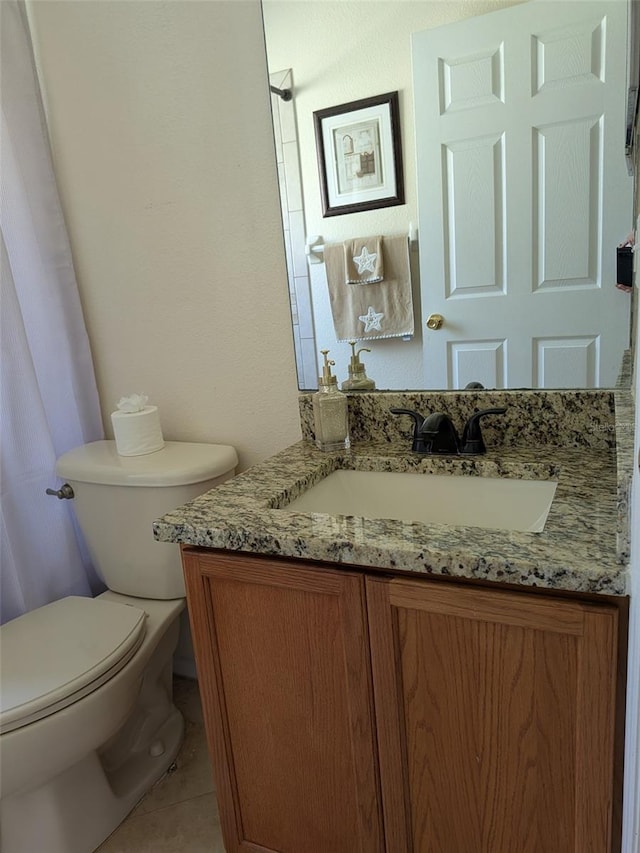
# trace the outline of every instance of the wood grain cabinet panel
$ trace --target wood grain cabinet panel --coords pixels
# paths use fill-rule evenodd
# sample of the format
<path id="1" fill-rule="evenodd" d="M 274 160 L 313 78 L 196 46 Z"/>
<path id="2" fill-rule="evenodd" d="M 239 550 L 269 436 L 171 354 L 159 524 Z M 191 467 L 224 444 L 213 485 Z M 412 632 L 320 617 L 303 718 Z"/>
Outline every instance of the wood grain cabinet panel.
<path id="1" fill-rule="evenodd" d="M 475 589 L 459 585 L 408 580 L 367 578 L 367 597 L 387 851 L 398 853 L 599 853 L 612 850 L 612 828 L 618 611 L 615 607 L 497 590 Z"/>
<path id="2" fill-rule="evenodd" d="M 192 630 L 207 735 L 214 770 L 226 852 L 283 853 L 377 853 L 384 849 L 382 832 L 363 574 L 299 566 L 275 559 L 183 549 L 183 557 Z"/>

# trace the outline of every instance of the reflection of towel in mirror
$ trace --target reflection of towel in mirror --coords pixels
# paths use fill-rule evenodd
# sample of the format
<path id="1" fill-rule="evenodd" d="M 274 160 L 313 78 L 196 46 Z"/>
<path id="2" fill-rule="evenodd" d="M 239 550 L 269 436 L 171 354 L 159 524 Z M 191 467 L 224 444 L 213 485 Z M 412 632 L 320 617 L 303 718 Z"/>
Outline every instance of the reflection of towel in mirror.
<path id="1" fill-rule="evenodd" d="M 325 245 L 325 265 L 333 320 L 338 342 L 414 335 L 414 325 L 408 239 L 405 235 L 382 238 L 385 275 L 384 281 L 361 287 L 346 285 L 344 281 L 344 252 L 342 244 Z"/>
<path id="2" fill-rule="evenodd" d="M 382 239 L 379 235 L 378 237 L 360 238 L 345 241 L 343 245 L 345 267 L 344 272 L 346 284 L 353 284 L 360 285 L 378 282 L 383 280 L 383 262 Z"/>

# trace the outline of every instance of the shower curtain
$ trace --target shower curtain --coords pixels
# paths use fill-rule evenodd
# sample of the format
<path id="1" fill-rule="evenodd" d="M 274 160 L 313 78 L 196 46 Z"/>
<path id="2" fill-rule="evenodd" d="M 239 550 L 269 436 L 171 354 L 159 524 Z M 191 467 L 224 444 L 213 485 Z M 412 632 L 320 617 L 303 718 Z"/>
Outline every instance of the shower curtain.
<path id="1" fill-rule="evenodd" d="M 92 360 L 52 165 L 41 98 L 24 4 L 15 0 L 1 0 L 0 5 L 0 70 L 2 82 L 2 119 L 0 135 L 0 465 L 0 622 L 69 594 L 92 595 L 103 586 L 93 570 L 68 501 L 45 495 L 45 488 L 60 486 L 55 474 L 55 459 L 70 448 L 104 437 Z"/>

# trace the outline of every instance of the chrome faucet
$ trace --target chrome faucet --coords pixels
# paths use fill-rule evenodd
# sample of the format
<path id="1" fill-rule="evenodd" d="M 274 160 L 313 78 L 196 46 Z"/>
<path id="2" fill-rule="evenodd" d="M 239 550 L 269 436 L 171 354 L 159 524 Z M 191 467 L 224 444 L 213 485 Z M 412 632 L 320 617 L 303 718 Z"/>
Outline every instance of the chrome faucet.
<path id="1" fill-rule="evenodd" d="M 405 409 L 389 409 L 393 415 L 408 415 L 414 419 L 414 431 L 411 452 L 430 454 L 447 454 L 478 455 L 486 452 L 486 447 L 483 440 L 480 427 L 480 419 L 487 415 L 494 414 L 502 414 L 506 413 L 506 408 L 490 408 L 475 413 L 466 421 L 461 439 L 451 419 L 447 414 L 440 412 L 433 413 L 425 418 L 416 411 Z"/>

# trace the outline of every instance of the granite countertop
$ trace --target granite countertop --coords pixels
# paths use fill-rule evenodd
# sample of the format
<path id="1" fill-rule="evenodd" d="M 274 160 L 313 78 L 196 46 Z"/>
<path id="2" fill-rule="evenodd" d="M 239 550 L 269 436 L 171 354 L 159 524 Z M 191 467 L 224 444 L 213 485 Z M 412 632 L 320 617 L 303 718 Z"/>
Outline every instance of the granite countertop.
<path id="1" fill-rule="evenodd" d="M 546 446 L 536 449 L 508 446 L 477 457 L 420 456 L 409 452 L 406 444 L 358 442 L 348 452 L 322 453 L 308 441 L 301 441 L 200 497 L 167 514 L 153 524 L 157 540 L 205 547 L 404 571 L 574 591 L 618 595 L 626 595 L 626 568 L 628 541 L 626 526 L 626 493 L 621 488 L 615 448 L 575 448 Z M 543 533 L 529 533 L 308 513 L 281 510 L 291 500 L 337 467 L 384 471 L 389 470 L 558 480 L 556 493 Z"/>

